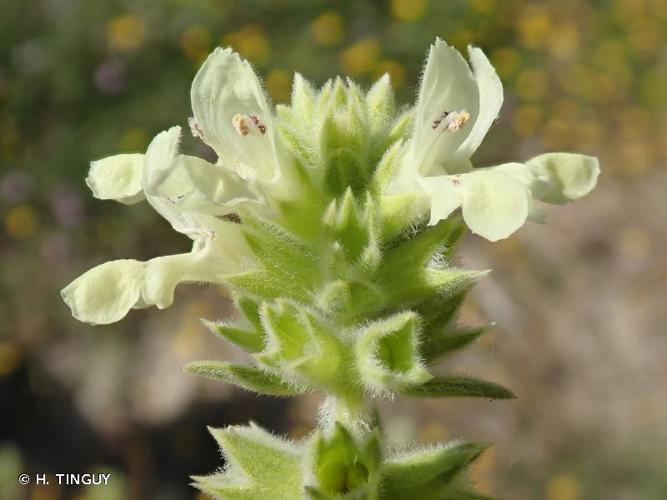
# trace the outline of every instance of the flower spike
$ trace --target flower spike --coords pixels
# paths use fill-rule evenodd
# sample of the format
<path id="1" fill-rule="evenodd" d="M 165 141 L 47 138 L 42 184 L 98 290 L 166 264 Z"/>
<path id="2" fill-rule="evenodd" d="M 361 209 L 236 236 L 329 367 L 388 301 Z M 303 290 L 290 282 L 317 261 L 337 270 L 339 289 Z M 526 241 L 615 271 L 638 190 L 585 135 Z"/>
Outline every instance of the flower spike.
<path id="1" fill-rule="evenodd" d="M 599 173 L 598 159 L 571 153 L 546 153 L 525 161 L 474 169 L 470 160 L 496 118 L 503 101 L 503 88 L 495 71 L 481 49 L 468 47 L 469 62 L 455 49 L 438 38 L 429 50 L 415 106 L 407 110 L 398 109 L 389 77 L 385 75 L 366 92 L 353 80 L 337 77 L 318 89 L 298 74 L 294 78 L 291 103 L 272 110 L 252 66 L 230 49 L 215 49 L 192 81 L 190 131 L 215 150 L 216 163 L 179 153 L 180 126 L 156 135 L 145 154 L 123 154 L 93 162 L 86 182 L 96 198 L 130 204 L 145 200 L 179 232 L 193 240 L 190 253 L 157 257 L 144 262 L 129 259 L 107 262 L 88 271 L 61 291 L 75 318 L 98 325 L 116 322 L 134 308 L 170 306 L 179 283 L 200 282 L 226 285 L 242 317 L 203 322 L 216 336 L 248 353 L 247 362 L 197 361 L 186 364 L 185 372 L 219 380 L 268 396 L 289 397 L 313 391 L 325 393 L 317 430 L 299 442 L 284 441 L 253 425 L 211 431 L 225 456 L 225 467 L 213 475 L 193 478 L 197 488 L 217 499 L 397 500 L 414 498 L 481 499 L 468 480 L 467 470 L 487 446 L 458 441 L 396 451 L 387 446 L 374 405 L 377 399 L 467 397 L 508 400 L 515 395 L 503 386 L 463 374 L 440 373 L 439 361 L 476 341 L 487 328 L 461 326 L 456 318 L 466 294 L 487 272 L 458 268 L 454 249 L 467 228 L 492 242 L 509 236 L 529 219 L 544 222 L 541 203 L 564 204 L 587 195 L 595 187 Z"/>

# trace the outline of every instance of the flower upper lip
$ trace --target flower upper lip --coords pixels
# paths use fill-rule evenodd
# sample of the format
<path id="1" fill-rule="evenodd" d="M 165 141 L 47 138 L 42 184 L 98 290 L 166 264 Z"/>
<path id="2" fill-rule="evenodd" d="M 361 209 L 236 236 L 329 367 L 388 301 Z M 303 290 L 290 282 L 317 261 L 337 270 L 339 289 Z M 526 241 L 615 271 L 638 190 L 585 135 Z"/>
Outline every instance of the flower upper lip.
<path id="1" fill-rule="evenodd" d="M 263 180 L 271 180 L 280 174 L 280 161 L 284 157 L 274 129 L 270 106 L 258 79 L 249 63 L 241 58 L 230 49 L 217 48 L 206 60 L 194 78 L 191 90 L 191 99 L 194 119 L 191 123 L 196 134 L 214 150 L 222 163 L 238 170 L 250 170 L 253 176 Z M 235 167 L 236 162 L 243 163 L 239 168 Z M 254 129 L 259 133 L 249 133 Z"/>
<path id="2" fill-rule="evenodd" d="M 410 142 L 405 168 L 427 175 L 438 173 L 452 173 L 469 170 L 469 160 L 497 116 L 503 101 L 502 85 L 493 67 L 480 49 L 469 46 L 470 67 L 458 51 L 438 38 L 430 48 L 415 108 L 414 132 Z M 453 112 L 466 114 L 454 133 L 443 134 L 435 124 Z"/>

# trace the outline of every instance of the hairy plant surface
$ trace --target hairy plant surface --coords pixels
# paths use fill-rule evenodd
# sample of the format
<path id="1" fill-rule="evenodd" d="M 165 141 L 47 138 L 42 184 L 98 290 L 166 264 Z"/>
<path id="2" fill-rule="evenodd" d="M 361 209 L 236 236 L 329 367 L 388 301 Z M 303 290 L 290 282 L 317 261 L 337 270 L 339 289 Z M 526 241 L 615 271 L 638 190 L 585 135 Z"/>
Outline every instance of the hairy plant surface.
<path id="1" fill-rule="evenodd" d="M 133 308 L 170 306 L 175 288 L 181 282 L 224 283 L 233 295 L 240 317 L 232 322 L 203 322 L 217 336 L 249 353 L 246 365 L 217 360 L 190 362 L 185 371 L 221 380 L 261 394 L 285 397 L 318 390 L 326 394 L 318 428 L 305 440 L 291 443 L 253 425 L 211 430 L 226 458 L 225 468 L 212 475 L 194 478 L 196 486 L 213 497 L 225 499 L 484 499 L 465 478 L 468 467 L 483 451 L 486 445 L 459 441 L 397 451 L 387 448 L 373 402 L 385 396 L 512 398 L 512 392 L 492 382 L 432 370 L 443 357 L 474 342 L 489 328 L 458 325 L 457 312 L 467 292 L 486 272 L 458 268 L 454 259 L 455 245 L 467 228 L 492 242 L 509 236 L 528 220 L 545 221 L 541 202 L 563 204 L 590 193 L 600 172 L 595 158 L 566 153 L 548 153 L 523 162 L 474 169 L 469 160 L 500 111 L 503 98 L 500 80 L 480 49 L 469 48 L 470 63 L 440 39 L 430 49 L 415 107 L 398 108 L 387 75 L 365 92 L 354 81 L 337 78 L 316 89 L 298 74 L 294 78 L 291 105 L 270 107 L 251 66 L 228 48 L 211 53 L 193 82 L 191 130 L 217 153 L 217 163 L 178 153 L 179 126 L 158 134 L 144 154 L 123 154 L 92 162 L 87 182 L 96 197 L 130 204 L 145 200 L 179 231 L 194 240 L 191 253 L 154 258 L 148 261 L 117 260 L 93 268 L 62 291 L 76 318 L 96 325 L 116 322 Z"/>

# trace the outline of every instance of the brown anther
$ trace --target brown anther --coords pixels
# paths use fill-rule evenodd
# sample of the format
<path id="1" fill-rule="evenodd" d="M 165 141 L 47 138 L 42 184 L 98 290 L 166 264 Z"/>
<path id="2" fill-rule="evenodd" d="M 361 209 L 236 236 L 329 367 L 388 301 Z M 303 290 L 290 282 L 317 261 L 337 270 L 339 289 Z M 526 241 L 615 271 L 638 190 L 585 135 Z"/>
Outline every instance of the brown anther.
<path id="1" fill-rule="evenodd" d="M 264 135 L 267 129 L 259 117 L 253 114 L 235 114 L 232 120 L 232 123 L 234 127 L 241 136 L 246 136 L 250 134 L 257 135 L 259 134 Z"/>
<path id="2" fill-rule="evenodd" d="M 203 131 L 200 125 L 196 119 L 194 117 L 190 117 L 189 119 L 188 117 L 188 122 L 193 137 L 203 139 Z"/>
<path id="3" fill-rule="evenodd" d="M 250 131 L 245 116 L 241 114 L 236 114 L 232 119 L 232 123 L 234 127 L 241 136 L 247 136 Z"/>
<path id="4" fill-rule="evenodd" d="M 439 117 L 435 120 L 434 120 L 432 125 L 432 129 L 436 129 L 444 119 L 448 116 L 450 112 L 448 111 L 443 111 Z"/>
<path id="5" fill-rule="evenodd" d="M 249 117 L 262 135 L 266 134 L 266 127 L 260 120 L 256 115 L 250 114 L 249 113 Z"/>
<path id="6" fill-rule="evenodd" d="M 443 131 L 459 131 L 463 125 L 470 117 L 469 113 L 464 110 L 459 111 L 443 111 L 437 119 L 433 121 L 432 129 L 436 129 L 442 125 Z"/>

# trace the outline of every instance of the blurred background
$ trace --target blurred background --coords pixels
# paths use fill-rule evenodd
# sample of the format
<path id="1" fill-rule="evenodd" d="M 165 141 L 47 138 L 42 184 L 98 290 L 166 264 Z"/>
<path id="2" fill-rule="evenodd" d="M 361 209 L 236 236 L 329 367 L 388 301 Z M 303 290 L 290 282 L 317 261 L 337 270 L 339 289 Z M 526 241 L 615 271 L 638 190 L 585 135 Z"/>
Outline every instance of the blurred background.
<path id="1" fill-rule="evenodd" d="M 59 290 L 86 269 L 115 258 L 146 258 L 188 250 L 189 244 L 143 203 L 132 207 L 94 200 L 83 184 L 89 161 L 119 152 L 142 152 L 154 134 L 174 124 L 188 125 L 190 83 L 200 63 L 216 45 L 232 46 L 255 65 L 275 103 L 288 99 L 293 70 L 320 84 L 335 74 L 349 75 L 366 84 L 389 71 L 401 102 L 412 103 L 427 47 L 439 35 L 462 50 L 469 42 L 485 49 L 505 84 L 505 103 L 499 120 L 475 158 L 477 166 L 524 159 L 544 151 L 571 150 L 599 156 L 604 170 L 596 192 L 572 206 L 549 209 L 549 225 L 529 225 L 497 245 L 468 235 L 461 248 L 461 260 L 469 267 L 494 269 L 468 300 L 462 317 L 471 323 L 497 321 L 499 326 L 469 352 L 447 362 L 447 369 L 489 378 L 510 386 L 520 398 L 510 402 L 458 400 L 384 403 L 386 423 L 398 439 L 425 442 L 460 437 L 497 443 L 474 469 L 479 487 L 509 500 L 658 500 L 667 498 L 667 223 L 667 10 L 663 0 L 443 1 L 427 0 L 244 0 L 0 0 L 0 499 L 50 500 L 195 499 L 187 475 L 211 472 L 222 463 L 206 427 L 253 421 L 298 438 L 312 430 L 319 401 L 316 396 L 297 400 L 262 398 L 181 373 L 181 365 L 190 360 L 239 356 L 209 336 L 197 318 L 223 318 L 232 313 L 223 289 L 180 286 L 175 306 L 165 311 L 137 310 L 115 326 L 92 327 L 75 322 L 60 299 Z M 109 488 L 19 487 L 18 473 L 112 472 Z M 183 148 L 193 154 L 208 154 L 189 137 Z"/>

